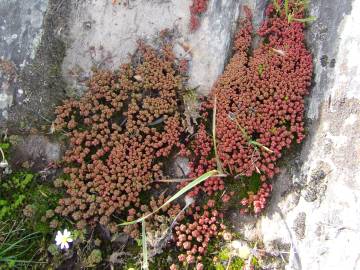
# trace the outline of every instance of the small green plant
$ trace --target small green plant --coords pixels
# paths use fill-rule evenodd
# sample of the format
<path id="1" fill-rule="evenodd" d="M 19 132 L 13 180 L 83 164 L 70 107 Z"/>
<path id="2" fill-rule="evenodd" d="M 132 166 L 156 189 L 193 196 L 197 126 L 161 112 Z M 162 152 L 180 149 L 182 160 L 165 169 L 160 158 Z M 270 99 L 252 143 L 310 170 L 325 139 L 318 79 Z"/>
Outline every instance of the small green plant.
<path id="1" fill-rule="evenodd" d="M 263 73 L 265 68 L 264 64 L 259 64 L 258 69 L 258 73 L 260 77 Z"/>
<path id="2" fill-rule="evenodd" d="M 285 0 L 285 4 L 284 2 L 285 8 L 285 13 L 287 17 L 289 23 L 294 22 L 292 21 L 304 23 L 316 21 L 316 17 L 315 16 L 311 16 L 304 18 L 299 19 L 294 17 L 295 15 L 296 10 L 292 10 L 294 11 L 290 13 L 289 8 L 289 0 Z M 295 5 L 298 7 L 306 8 L 309 2 L 310 1 L 304 1 L 298 0 L 300 1 L 295 1 Z"/>
<path id="3" fill-rule="evenodd" d="M 0 184 L 0 220 L 3 220 L 12 216 L 23 204 L 26 198 L 26 194 L 29 186 L 34 179 L 34 175 L 30 173 L 19 172 L 14 174 L 11 176 L 2 180 Z"/>
<path id="4" fill-rule="evenodd" d="M 273 0 L 273 5 L 275 9 L 278 14 L 281 12 L 282 5 L 284 6 L 285 12 L 287 18 L 289 23 L 294 22 L 307 23 L 312 22 L 316 20 L 316 16 L 311 16 L 304 18 L 298 18 L 294 17 L 296 12 L 299 8 L 307 9 L 308 6 L 310 2 L 309 0 L 299 0 L 293 1 L 294 3 L 293 2 L 294 7 L 292 12 L 290 12 L 289 4 L 289 0 L 283 0 L 283 4 L 279 4 L 279 0 Z"/>
<path id="5" fill-rule="evenodd" d="M 86 268 L 91 268 L 96 267 L 100 262 L 101 264 L 102 258 L 102 253 L 99 249 L 95 249 L 93 250 L 92 250 L 88 257 L 84 260 L 84 264 Z"/>

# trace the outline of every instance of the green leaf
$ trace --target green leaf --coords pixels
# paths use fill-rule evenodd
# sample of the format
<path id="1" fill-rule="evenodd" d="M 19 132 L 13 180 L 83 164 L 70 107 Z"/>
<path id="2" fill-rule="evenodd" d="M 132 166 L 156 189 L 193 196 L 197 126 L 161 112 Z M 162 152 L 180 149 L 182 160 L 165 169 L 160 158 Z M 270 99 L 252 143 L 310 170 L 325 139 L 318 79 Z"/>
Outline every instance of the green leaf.
<path id="1" fill-rule="evenodd" d="M 0 200 L 0 206 L 3 206 L 8 205 L 8 201 L 6 200 Z"/>
<path id="2" fill-rule="evenodd" d="M 0 149 L 1 147 L 4 151 L 9 149 L 10 147 L 10 143 L 0 143 Z"/>
<path id="3" fill-rule="evenodd" d="M 8 261 L 8 266 L 11 268 L 15 267 L 15 262 L 16 264 L 15 260 L 12 260 Z"/>
<path id="4" fill-rule="evenodd" d="M 125 226 L 135 224 L 141 222 L 151 216 L 165 206 L 169 204 L 173 201 L 177 199 L 184 194 L 199 184 L 211 177 L 214 176 L 220 173 L 216 170 L 212 170 L 202 175 L 191 182 L 179 191 L 168 200 L 161 206 L 157 209 L 151 213 L 131 222 L 125 222 L 118 225 L 121 226 Z"/>
<path id="5" fill-rule="evenodd" d="M 256 141 L 251 140 L 249 143 L 253 145 L 258 146 L 262 148 L 266 151 L 270 153 L 273 153 L 273 151 L 267 147 L 260 143 Z"/>
<path id="6" fill-rule="evenodd" d="M 138 247 L 142 246 L 142 242 L 141 239 L 137 239 L 139 238 L 135 239 L 135 240 L 137 244 L 137 246 L 140 246 Z"/>
<path id="7" fill-rule="evenodd" d="M 48 250 L 48 251 L 52 256 L 56 256 L 59 255 L 59 251 L 58 247 L 54 244 L 50 244 L 47 250 Z"/>

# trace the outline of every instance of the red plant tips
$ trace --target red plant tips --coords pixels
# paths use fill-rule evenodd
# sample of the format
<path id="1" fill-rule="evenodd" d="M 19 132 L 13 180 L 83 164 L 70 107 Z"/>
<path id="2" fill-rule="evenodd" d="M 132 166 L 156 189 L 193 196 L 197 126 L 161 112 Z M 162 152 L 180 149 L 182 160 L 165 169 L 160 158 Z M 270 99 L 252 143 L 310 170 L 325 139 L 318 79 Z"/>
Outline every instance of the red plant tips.
<path id="1" fill-rule="evenodd" d="M 190 7 L 190 15 L 191 13 L 190 22 L 190 31 L 194 32 L 195 31 L 199 28 L 200 24 L 200 18 L 199 20 L 200 15 L 204 13 L 207 9 L 208 4 L 208 0 L 193 0 L 192 4 Z"/>
<path id="2" fill-rule="evenodd" d="M 225 226 L 218 221 L 223 215 L 213 208 L 215 202 L 209 199 L 209 202 L 201 208 L 201 207 L 193 205 L 187 212 L 188 216 L 193 221 L 188 221 L 188 222 L 175 227 L 175 239 L 176 245 L 182 252 L 178 257 L 179 262 L 185 265 L 188 264 L 196 264 L 197 269 L 202 269 L 201 266 L 202 257 L 206 254 L 209 243 L 212 239 L 217 237 L 219 233 L 225 229 Z"/>
<path id="3" fill-rule="evenodd" d="M 279 172 L 275 162 L 281 157 L 282 150 L 289 147 L 293 141 L 300 143 L 304 137 L 304 98 L 311 83 L 312 71 L 312 58 L 304 43 L 304 24 L 299 22 L 289 22 L 284 11 L 279 14 L 270 6 L 268 13 L 269 17 L 263 23 L 257 34 L 262 38 L 262 43 L 250 54 L 253 31 L 251 23 L 251 15 L 247 11 L 247 18 L 242 21 L 242 27 L 235 37 L 234 46 L 234 54 L 221 77 L 217 81 L 212 91 L 210 100 L 203 104 L 203 116 L 212 115 L 214 99 L 217 98 L 216 123 L 216 132 L 217 152 L 221 163 L 227 173 L 233 176 L 245 176 L 250 177 L 255 174 L 260 174 L 262 182 Z M 190 147 L 194 156 L 191 163 L 192 173 L 198 175 L 210 169 L 216 168 L 216 159 L 212 152 L 213 146 L 211 134 L 211 121 L 201 123 L 194 141 Z M 303 9 L 298 10 L 290 4 L 289 9 L 293 16 L 299 18 L 303 17 Z M 262 205 L 257 205 L 254 207 L 258 213 Z"/>
<path id="4" fill-rule="evenodd" d="M 242 207 L 246 207 L 240 209 L 240 213 L 242 214 L 249 213 L 252 208 L 255 214 L 259 214 L 265 207 L 268 199 L 272 190 L 272 186 L 264 182 L 255 195 L 251 192 L 248 192 L 248 198 L 243 198 L 240 203 Z"/>

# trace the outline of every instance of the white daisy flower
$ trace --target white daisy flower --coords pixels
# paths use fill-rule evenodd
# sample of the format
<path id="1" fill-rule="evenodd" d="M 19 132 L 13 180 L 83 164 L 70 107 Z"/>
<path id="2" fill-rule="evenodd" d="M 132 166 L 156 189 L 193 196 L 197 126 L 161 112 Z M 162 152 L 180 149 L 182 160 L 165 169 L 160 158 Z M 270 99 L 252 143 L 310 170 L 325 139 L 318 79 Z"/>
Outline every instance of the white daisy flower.
<path id="1" fill-rule="evenodd" d="M 71 238 L 71 234 L 66 228 L 63 233 L 60 231 L 58 231 L 55 239 L 56 243 L 56 245 L 60 247 L 62 249 L 68 249 L 69 247 L 69 243 L 73 242 L 73 239 Z"/>
<path id="2" fill-rule="evenodd" d="M 250 255 L 251 254 L 251 250 L 248 246 L 248 245 L 240 241 L 236 240 L 235 240 L 231 242 L 231 246 L 233 249 L 234 255 L 239 257 L 243 259 L 247 259 Z"/>

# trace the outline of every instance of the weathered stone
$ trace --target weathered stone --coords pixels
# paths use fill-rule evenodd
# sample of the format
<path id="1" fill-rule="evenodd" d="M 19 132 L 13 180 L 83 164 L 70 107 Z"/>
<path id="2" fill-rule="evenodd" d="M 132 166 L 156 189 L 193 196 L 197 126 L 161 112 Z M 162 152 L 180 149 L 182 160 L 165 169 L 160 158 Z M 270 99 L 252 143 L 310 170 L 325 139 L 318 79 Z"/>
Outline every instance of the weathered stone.
<path id="1" fill-rule="evenodd" d="M 304 212 L 300 212 L 294 221 L 293 228 L 294 231 L 297 239 L 300 240 L 304 239 L 305 235 L 306 225 L 306 213 Z"/>
<path id="2" fill-rule="evenodd" d="M 0 128 L 3 121 L 7 120 L 8 116 L 8 111 L 19 94 L 19 84 L 17 78 L 20 71 L 34 59 L 36 50 L 41 38 L 43 17 L 46 10 L 48 1 L 44 0 L 21 1 L 19 0 L 12 1 L 8 0 L 4 0 L 0 2 L 0 37 L 0 70 Z"/>
<path id="3" fill-rule="evenodd" d="M 17 144 L 13 146 L 11 155 L 10 155 L 13 166 L 18 167 L 24 167 L 37 171 L 43 170 L 48 167 L 50 163 L 55 162 L 59 160 L 61 156 L 61 147 L 59 143 L 50 141 L 47 137 L 39 135 L 29 135 L 31 136 L 22 137 L 22 141 L 18 140 Z"/>

